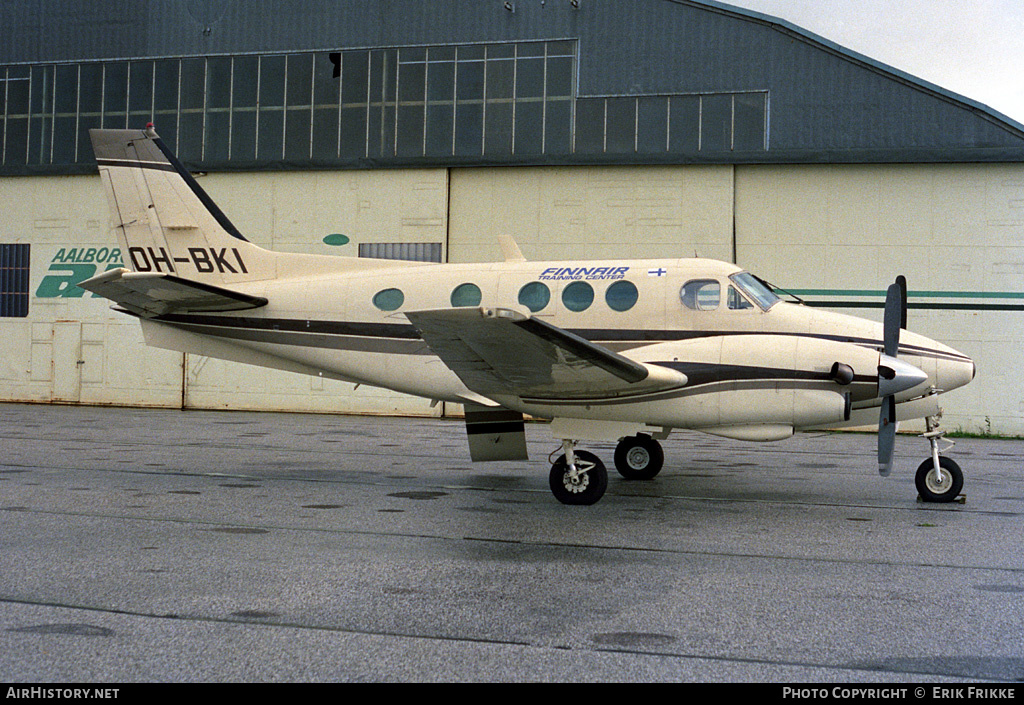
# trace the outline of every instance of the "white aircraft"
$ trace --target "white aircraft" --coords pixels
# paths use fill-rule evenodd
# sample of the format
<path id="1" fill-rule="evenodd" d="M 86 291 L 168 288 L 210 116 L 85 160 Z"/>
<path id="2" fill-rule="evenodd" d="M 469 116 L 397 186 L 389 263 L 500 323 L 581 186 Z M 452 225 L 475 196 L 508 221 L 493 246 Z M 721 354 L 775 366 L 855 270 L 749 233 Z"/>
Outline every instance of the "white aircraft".
<path id="1" fill-rule="evenodd" d="M 527 262 L 511 239 L 502 240 L 505 262 L 482 264 L 440 264 L 270 252 L 247 241 L 149 127 L 145 130 L 92 130 L 91 137 L 120 244 L 132 265 L 84 281 L 81 286 L 115 302 L 117 309 L 139 318 L 148 345 L 386 388 L 430 399 L 464 404 L 471 457 L 477 461 L 527 459 L 523 415 L 547 419 L 564 452 L 551 466 L 550 485 L 555 497 L 565 504 L 594 504 L 607 490 L 607 471 L 598 456 L 576 447 L 580 441 L 618 440 L 614 466 L 627 479 L 651 479 L 659 472 L 665 459 L 659 443 L 674 429 L 692 429 L 736 439 L 767 441 L 785 438 L 800 430 L 878 424 L 878 467 L 884 476 L 891 470 L 897 420 L 924 418 L 932 453 L 917 470 L 916 485 L 924 501 L 948 502 L 959 496 L 963 480 L 959 466 L 939 451 L 938 394 L 966 385 L 976 373 L 973 360 L 948 346 L 906 331 L 906 285 L 902 277 L 888 289 L 883 324 L 782 301 L 763 281 L 731 264 L 707 259 Z"/>

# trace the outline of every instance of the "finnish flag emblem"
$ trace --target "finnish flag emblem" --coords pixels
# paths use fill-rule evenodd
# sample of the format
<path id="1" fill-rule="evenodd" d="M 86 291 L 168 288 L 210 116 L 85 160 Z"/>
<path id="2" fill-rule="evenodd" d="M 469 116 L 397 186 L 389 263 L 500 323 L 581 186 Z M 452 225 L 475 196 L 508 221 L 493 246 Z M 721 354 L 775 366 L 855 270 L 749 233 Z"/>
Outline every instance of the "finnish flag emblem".
<path id="1" fill-rule="evenodd" d="M 655 277 L 659 277 L 667 274 L 667 270 L 660 268 L 653 269 L 648 269 L 648 276 Z"/>

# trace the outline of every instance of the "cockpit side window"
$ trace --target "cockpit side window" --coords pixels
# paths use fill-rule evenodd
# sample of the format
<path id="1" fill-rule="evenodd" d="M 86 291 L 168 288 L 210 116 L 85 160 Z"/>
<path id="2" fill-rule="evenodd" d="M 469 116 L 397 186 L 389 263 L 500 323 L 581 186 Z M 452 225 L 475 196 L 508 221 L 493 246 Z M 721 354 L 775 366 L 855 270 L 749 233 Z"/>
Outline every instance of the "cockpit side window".
<path id="1" fill-rule="evenodd" d="M 754 308 L 753 304 L 748 301 L 734 286 L 730 285 L 727 291 L 727 307 L 731 310 L 749 310 Z"/>
<path id="2" fill-rule="evenodd" d="M 718 281 L 713 279 L 690 280 L 680 289 L 680 298 L 683 305 L 692 310 L 715 310 L 720 306 L 721 292 L 721 287 Z"/>

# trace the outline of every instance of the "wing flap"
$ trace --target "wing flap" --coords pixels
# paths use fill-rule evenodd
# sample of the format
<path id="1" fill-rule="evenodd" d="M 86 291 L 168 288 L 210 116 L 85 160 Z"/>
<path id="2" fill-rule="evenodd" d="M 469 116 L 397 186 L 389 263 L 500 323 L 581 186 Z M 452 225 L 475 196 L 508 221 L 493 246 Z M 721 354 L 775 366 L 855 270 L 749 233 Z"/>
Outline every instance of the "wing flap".
<path id="1" fill-rule="evenodd" d="M 544 321 L 508 309 L 458 308 L 405 313 L 429 347 L 471 390 L 486 396 L 508 394 L 552 399 L 602 396 L 635 391 L 640 387 L 681 386 L 687 382 L 683 373 L 637 362 Z"/>
<path id="2" fill-rule="evenodd" d="M 122 268 L 107 272 L 80 283 L 81 287 L 113 301 L 128 311 L 144 317 L 151 317 L 170 313 L 193 312 L 219 312 L 243 310 L 257 308 L 267 304 L 267 299 L 203 283 L 185 279 L 169 274 L 131 272 Z"/>

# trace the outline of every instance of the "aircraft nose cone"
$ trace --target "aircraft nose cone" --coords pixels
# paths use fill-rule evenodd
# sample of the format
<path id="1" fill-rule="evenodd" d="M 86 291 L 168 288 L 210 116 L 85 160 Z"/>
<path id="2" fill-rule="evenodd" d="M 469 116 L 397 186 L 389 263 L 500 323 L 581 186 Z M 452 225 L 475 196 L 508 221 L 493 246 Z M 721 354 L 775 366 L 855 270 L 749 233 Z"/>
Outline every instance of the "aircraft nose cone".
<path id="1" fill-rule="evenodd" d="M 973 380 L 977 373 L 976 363 L 969 357 L 963 355 L 953 359 L 939 359 L 937 366 L 937 386 L 942 390 L 947 391 L 964 386 Z"/>

